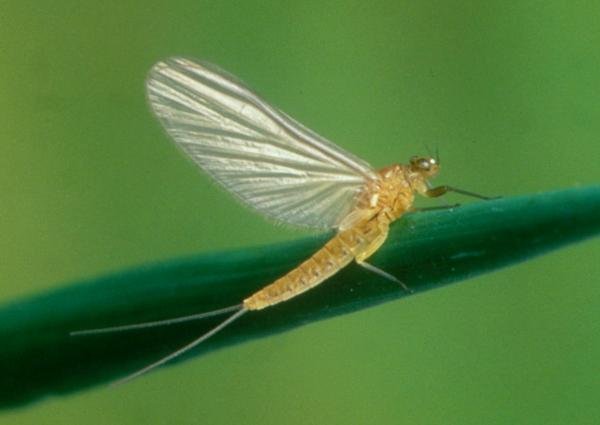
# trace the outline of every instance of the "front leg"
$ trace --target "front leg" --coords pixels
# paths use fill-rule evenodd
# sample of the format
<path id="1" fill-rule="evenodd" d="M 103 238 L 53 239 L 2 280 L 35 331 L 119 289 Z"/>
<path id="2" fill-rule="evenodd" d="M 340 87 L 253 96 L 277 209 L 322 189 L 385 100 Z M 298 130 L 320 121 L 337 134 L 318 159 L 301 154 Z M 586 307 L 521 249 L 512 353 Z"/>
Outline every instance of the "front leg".
<path id="1" fill-rule="evenodd" d="M 490 197 L 467 191 L 450 186 L 446 185 L 438 186 L 427 190 L 422 193 L 426 196 L 432 198 L 441 196 L 449 192 L 453 192 L 468 196 L 474 197 L 480 199 L 486 200 L 497 199 L 497 197 Z"/>

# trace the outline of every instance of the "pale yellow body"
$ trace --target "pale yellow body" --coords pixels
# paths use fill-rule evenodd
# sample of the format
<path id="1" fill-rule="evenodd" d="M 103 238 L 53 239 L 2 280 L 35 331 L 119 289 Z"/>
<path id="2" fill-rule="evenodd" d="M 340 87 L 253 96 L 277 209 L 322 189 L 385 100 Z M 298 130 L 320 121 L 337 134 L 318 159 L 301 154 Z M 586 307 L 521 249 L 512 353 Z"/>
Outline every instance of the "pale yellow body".
<path id="1" fill-rule="evenodd" d="M 412 207 L 415 192 L 426 193 L 427 187 L 423 173 L 416 171 L 408 165 L 394 165 L 378 172 L 378 179 L 370 182 L 360 195 L 356 206 L 341 223 L 337 234 L 310 258 L 288 273 L 244 300 L 243 307 L 247 310 L 259 310 L 287 300 L 308 290 L 323 282 L 354 260 L 358 263 L 363 262 L 379 249 L 387 237 L 390 223 L 396 220 Z"/>
<path id="2" fill-rule="evenodd" d="M 449 190 L 486 199 L 475 194 L 447 186 L 429 187 L 428 179 L 436 175 L 439 169 L 439 158 L 413 156 L 406 165 L 393 165 L 376 172 L 369 165 L 311 131 L 264 101 L 236 78 L 212 65 L 183 58 L 170 58 L 155 64 L 146 82 L 149 103 L 165 129 L 178 146 L 202 169 L 244 203 L 258 212 L 287 224 L 319 228 L 336 226 L 337 234 L 312 256 L 290 272 L 235 305 L 203 313 L 149 322 L 78 331 L 73 335 L 87 335 L 168 325 L 230 313 L 226 319 L 192 341 L 153 363 L 121 379 L 120 383 L 133 379 L 165 363 L 202 343 L 250 311 L 263 309 L 294 297 L 320 284 L 353 261 L 367 269 L 398 284 L 409 293 L 409 288 L 395 276 L 365 261 L 380 248 L 388 236 L 390 224 L 412 208 L 415 193 L 430 197 L 441 196 Z"/>

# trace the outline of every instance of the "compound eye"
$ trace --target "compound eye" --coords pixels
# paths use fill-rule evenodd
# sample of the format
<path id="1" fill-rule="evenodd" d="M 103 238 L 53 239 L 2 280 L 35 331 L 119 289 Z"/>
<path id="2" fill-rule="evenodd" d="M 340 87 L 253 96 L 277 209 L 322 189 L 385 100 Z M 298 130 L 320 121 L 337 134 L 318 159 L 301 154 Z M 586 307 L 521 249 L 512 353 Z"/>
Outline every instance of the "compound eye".
<path id="1" fill-rule="evenodd" d="M 427 171 L 428 170 L 430 169 L 431 165 L 430 161 L 426 159 L 422 158 L 424 159 L 420 159 L 418 163 L 419 168 L 420 168 Z"/>

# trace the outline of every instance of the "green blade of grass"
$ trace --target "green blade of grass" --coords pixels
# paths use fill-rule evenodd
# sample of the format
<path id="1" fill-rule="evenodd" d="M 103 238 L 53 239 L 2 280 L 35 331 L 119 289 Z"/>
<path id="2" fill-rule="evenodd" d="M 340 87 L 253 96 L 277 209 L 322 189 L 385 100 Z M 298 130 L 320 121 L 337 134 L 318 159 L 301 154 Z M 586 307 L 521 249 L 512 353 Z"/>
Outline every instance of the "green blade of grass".
<path id="1" fill-rule="evenodd" d="M 13 303 L 0 309 L 0 377 L 0 407 L 6 408 L 24 404 L 51 394 L 68 393 L 116 379 L 157 359 L 193 339 L 220 321 L 222 317 L 151 329 L 91 336 L 69 337 L 70 331 L 146 321 L 213 310 L 234 304 L 291 269 L 321 246 L 330 235 L 264 247 L 208 254 L 138 268 L 72 285 L 54 292 Z M 400 278 L 417 293 L 509 265 L 596 234 L 600 231 L 600 187 L 589 187 L 475 203 L 452 210 L 409 214 L 393 225 L 388 241 L 372 258 L 372 263 Z M 262 311 L 248 313 L 237 322 L 177 361 L 229 345 L 279 332 L 318 320 L 358 310 L 408 296 L 399 286 L 352 264 L 320 286 L 290 301 Z"/>

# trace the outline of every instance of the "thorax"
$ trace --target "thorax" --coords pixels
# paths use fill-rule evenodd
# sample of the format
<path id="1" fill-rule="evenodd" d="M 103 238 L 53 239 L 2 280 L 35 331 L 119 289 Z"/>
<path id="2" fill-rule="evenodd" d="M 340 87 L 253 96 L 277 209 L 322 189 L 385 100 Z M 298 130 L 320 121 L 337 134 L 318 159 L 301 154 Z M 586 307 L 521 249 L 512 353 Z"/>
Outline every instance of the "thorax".
<path id="1" fill-rule="evenodd" d="M 382 169 L 378 171 L 378 179 L 369 182 L 359 197 L 356 208 L 356 215 L 362 215 L 372 217 L 381 214 L 386 215 L 390 221 L 394 221 L 410 209 L 414 201 L 414 189 L 411 183 L 411 177 L 408 167 L 401 165 L 394 165 Z"/>

